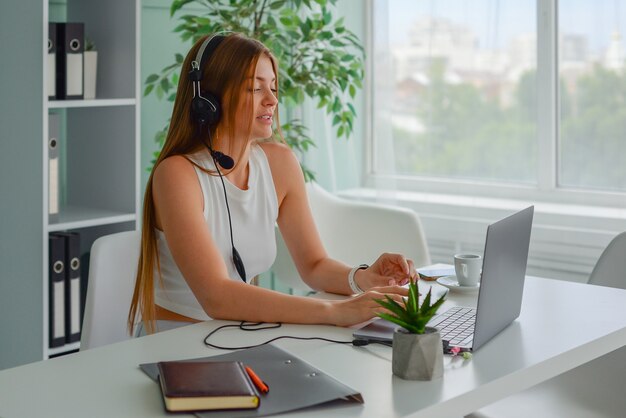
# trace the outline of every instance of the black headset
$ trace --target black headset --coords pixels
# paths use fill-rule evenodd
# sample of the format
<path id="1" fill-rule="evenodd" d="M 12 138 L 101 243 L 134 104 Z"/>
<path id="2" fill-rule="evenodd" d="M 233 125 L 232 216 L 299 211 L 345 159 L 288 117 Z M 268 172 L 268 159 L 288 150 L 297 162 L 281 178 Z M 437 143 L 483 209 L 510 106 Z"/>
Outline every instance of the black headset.
<path id="1" fill-rule="evenodd" d="M 244 265 L 240 255 L 234 245 L 231 216 L 223 177 L 218 165 L 225 169 L 231 169 L 234 165 L 234 160 L 229 156 L 218 151 L 214 151 L 212 147 L 211 128 L 219 122 L 221 115 L 221 105 L 218 97 L 210 92 L 202 90 L 201 83 L 204 66 L 209 58 L 225 38 L 225 36 L 220 34 L 216 34 L 207 38 L 203 43 L 199 49 L 195 59 L 192 63 L 192 68 L 189 75 L 193 88 L 193 95 L 191 106 L 191 118 L 197 125 L 197 132 L 202 132 L 203 127 L 207 129 L 209 142 L 202 141 L 209 151 L 222 184 L 229 223 L 230 236 L 232 251 L 232 261 L 241 279 L 246 283 L 246 274 Z"/>
<path id="2" fill-rule="evenodd" d="M 221 105 L 218 97 L 210 92 L 201 89 L 201 83 L 204 67 L 209 58 L 225 38 L 225 35 L 216 34 L 206 39 L 199 49 L 195 59 L 192 63 L 192 69 L 189 74 L 193 88 L 193 97 L 191 107 L 191 115 L 193 120 L 197 122 L 200 127 L 207 127 L 209 131 L 209 141 L 211 141 L 210 134 L 210 128 L 218 123 L 221 117 Z M 231 157 L 213 149 L 210 142 L 208 147 L 211 154 L 216 161 L 225 169 L 231 169 L 234 165 L 234 161 Z"/>

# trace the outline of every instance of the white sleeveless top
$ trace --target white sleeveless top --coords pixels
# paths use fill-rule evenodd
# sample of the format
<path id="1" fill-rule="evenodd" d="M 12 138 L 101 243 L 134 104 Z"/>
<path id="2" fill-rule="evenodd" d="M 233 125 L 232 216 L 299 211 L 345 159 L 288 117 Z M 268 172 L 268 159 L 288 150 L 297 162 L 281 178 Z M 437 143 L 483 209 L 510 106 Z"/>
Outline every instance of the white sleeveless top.
<path id="1" fill-rule="evenodd" d="M 249 164 L 248 190 L 241 190 L 224 177 L 232 221 L 234 244 L 244 263 L 247 283 L 256 275 L 266 272 L 274 262 L 276 255 L 275 226 L 278 214 L 278 206 L 277 197 L 268 161 L 264 152 L 259 145 L 253 144 L 250 151 Z M 163 232 L 156 229 L 163 287 L 159 284 L 158 273 L 155 266 L 155 303 L 160 306 L 176 313 L 199 320 L 210 319 L 192 292 L 175 262 L 169 249 Z M 212 176 L 194 166 L 202 189 L 204 205 L 204 216 L 213 239 L 216 243 L 227 267 L 229 276 L 233 280 L 241 280 L 233 264 L 228 218 L 222 185 L 219 176 Z M 208 152 L 204 151 L 187 156 L 204 169 L 215 170 L 215 166 Z"/>

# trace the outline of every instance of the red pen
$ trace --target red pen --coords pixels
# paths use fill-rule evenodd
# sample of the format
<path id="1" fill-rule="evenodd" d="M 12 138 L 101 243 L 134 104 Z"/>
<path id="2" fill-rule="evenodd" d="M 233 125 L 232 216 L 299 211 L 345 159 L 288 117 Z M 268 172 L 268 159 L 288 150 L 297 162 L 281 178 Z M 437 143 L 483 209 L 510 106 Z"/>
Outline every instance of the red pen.
<path id="1" fill-rule="evenodd" d="M 252 381 L 256 387 L 261 393 L 265 394 L 269 392 L 269 388 L 268 385 L 263 382 L 250 367 L 246 366 L 245 365 L 245 369 L 249 376 Z"/>

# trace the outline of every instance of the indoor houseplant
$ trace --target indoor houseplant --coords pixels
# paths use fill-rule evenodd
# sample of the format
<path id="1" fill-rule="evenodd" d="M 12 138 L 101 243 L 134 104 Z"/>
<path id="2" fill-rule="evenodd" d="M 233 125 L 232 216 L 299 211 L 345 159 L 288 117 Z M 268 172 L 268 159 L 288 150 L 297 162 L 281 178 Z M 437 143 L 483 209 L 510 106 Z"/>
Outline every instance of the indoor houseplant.
<path id="1" fill-rule="evenodd" d="M 393 340 L 392 369 L 394 374 L 404 379 L 413 380 L 430 380 L 442 377 L 443 373 L 443 348 L 441 338 L 437 329 L 425 326 L 436 313 L 445 300 L 445 294 L 431 305 L 431 295 L 432 289 L 430 289 L 420 306 L 417 282 L 410 282 L 409 287 L 409 297 L 400 304 L 388 296 L 384 299 L 375 300 L 382 306 L 390 311 L 390 313 L 381 313 L 377 315 L 400 326 L 394 332 Z"/>
<path id="2" fill-rule="evenodd" d="M 264 43 L 279 60 L 279 100 L 283 121 L 281 129 L 286 142 L 298 153 L 304 153 L 315 143 L 309 136 L 306 128 L 297 117 L 297 108 L 308 97 L 331 117 L 337 138 L 347 137 L 351 134 L 356 111 L 351 102 L 362 85 L 364 74 L 364 50 L 355 34 L 346 28 L 342 18 L 337 19 L 333 16 L 336 0 L 174 0 L 171 5 L 170 16 L 176 15 L 180 23 L 173 31 L 180 33 L 182 41 L 195 41 L 205 35 L 222 31 L 231 31 L 243 33 Z M 182 53 L 176 53 L 174 63 L 162 69 L 159 74 L 151 74 L 146 78 L 144 96 L 153 92 L 160 98 L 164 97 L 173 102 L 181 64 L 184 58 Z M 167 130 L 167 126 L 155 135 L 156 142 L 162 147 Z M 303 166 L 304 175 L 307 180 L 314 178 L 314 174 Z M 193 15 L 187 7 L 187 3 L 194 6 Z"/>

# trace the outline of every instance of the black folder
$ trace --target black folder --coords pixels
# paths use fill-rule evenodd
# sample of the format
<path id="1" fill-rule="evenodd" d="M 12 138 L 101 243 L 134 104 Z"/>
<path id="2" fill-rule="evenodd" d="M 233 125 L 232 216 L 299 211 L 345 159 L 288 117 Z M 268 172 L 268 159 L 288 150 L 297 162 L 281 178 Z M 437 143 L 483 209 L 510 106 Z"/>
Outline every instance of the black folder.
<path id="1" fill-rule="evenodd" d="M 364 403 L 362 395 L 357 391 L 342 383 L 289 352 L 271 344 L 267 344 L 254 348 L 232 352 L 227 354 L 184 361 L 240 361 L 254 370 L 258 375 L 270 388 L 269 392 L 261 396 L 260 408 L 254 410 L 212 411 L 195 413 L 199 418 L 221 417 L 233 418 L 240 417 L 253 417 L 271 415 L 328 403 L 334 401 L 340 404 L 351 402 L 360 404 Z M 139 365 L 143 372 L 154 380 L 158 382 L 158 372 L 157 363 Z"/>
<path id="2" fill-rule="evenodd" d="M 65 239 L 65 315 L 66 343 L 71 343 L 80 341 L 81 331 L 80 320 L 81 322 L 81 280 L 80 257 L 80 235 L 76 232 L 60 232 L 53 234 Z"/>
<path id="3" fill-rule="evenodd" d="M 53 22 L 49 22 L 48 39 L 48 46 L 47 67 L 48 99 L 56 99 L 56 67 L 57 45 L 57 24 Z"/>
<path id="4" fill-rule="evenodd" d="M 80 272 L 81 278 L 80 282 L 81 296 L 80 311 L 81 315 L 80 320 L 80 327 L 82 333 L 82 326 L 85 312 L 86 298 L 87 291 L 88 287 L 89 267 L 90 263 L 90 251 L 85 251 L 87 252 L 82 253 L 80 259 Z"/>
<path id="5" fill-rule="evenodd" d="M 57 80 L 56 99 L 83 99 L 84 95 L 83 74 L 84 36 L 84 23 L 57 23 L 57 42 L 56 75 Z"/>
<path id="6" fill-rule="evenodd" d="M 65 237 L 50 234 L 49 237 L 49 346 L 52 348 L 64 345 L 66 341 L 65 316 Z"/>

